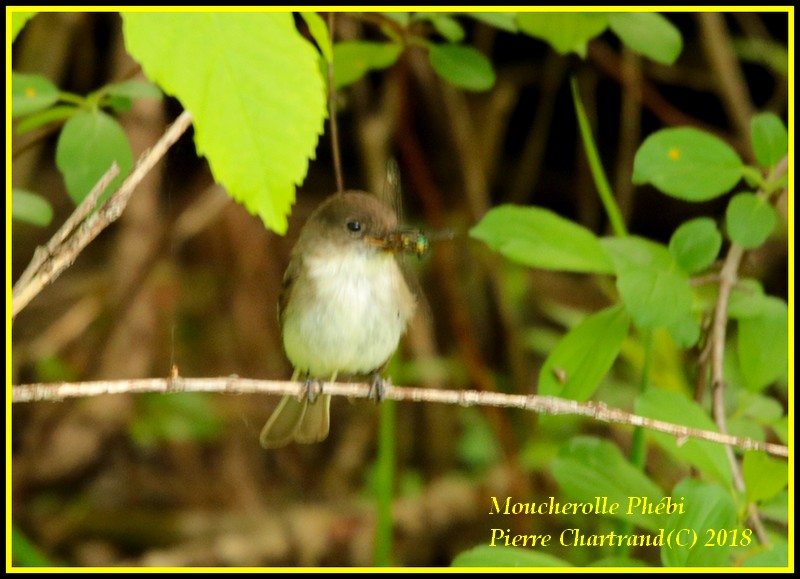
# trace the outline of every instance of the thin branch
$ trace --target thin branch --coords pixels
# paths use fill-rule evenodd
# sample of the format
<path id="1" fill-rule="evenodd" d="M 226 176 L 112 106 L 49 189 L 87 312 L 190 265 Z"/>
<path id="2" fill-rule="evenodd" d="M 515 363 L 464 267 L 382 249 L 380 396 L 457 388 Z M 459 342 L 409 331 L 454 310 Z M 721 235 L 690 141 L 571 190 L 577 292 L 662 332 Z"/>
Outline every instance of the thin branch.
<path id="1" fill-rule="evenodd" d="M 17 288 L 23 288 L 29 284 L 31 280 L 41 269 L 48 257 L 52 257 L 60 251 L 65 241 L 86 218 L 95 207 L 99 198 L 119 173 L 119 168 L 116 162 L 112 162 L 111 166 L 99 180 L 89 193 L 51 238 L 45 246 L 37 248 L 31 261 L 15 285 L 14 296 L 16 296 Z"/>
<path id="2" fill-rule="evenodd" d="M 467 390 L 444 390 L 393 386 L 386 391 L 385 398 L 399 401 L 430 402 L 464 406 L 484 406 L 518 408 L 546 414 L 587 416 L 603 422 L 638 426 L 675 436 L 681 446 L 689 437 L 737 447 L 743 450 L 763 451 L 777 456 L 788 457 L 788 447 L 652 419 L 607 406 L 601 402 L 579 402 L 550 396 L 530 395 L 514 395 L 495 392 Z M 12 402 L 57 401 L 69 398 L 94 396 L 104 394 L 139 393 L 217 392 L 222 393 L 291 395 L 303 397 L 307 387 L 301 382 L 244 379 L 235 376 L 212 378 L 186 378 L 178 377 L 131 380 L 26 384 L 12 386 Z M 326 382 L 321 386 L 326 394 L 351 398 L 370 398 L 371 385 L 364 383 L 342 383 Z"/>
<path id="3" fill-rule="evenodd" d="M 327 64 L 328 96 L 328 104 L 330 119 L 331 139 L 331 143 L 337 190 L 338 193 L 344 193 L 344 185 L 341 158 L 339 145 L 338 126 L 336 111 L 336 91 L 334 85 L 334 64 L 332 58 Z M 328 29 L 331 46 L 333 45 L 334 29 L 334 11 L 328 12 Z"/>
<path id="4" fill-rule="evenodd" d="M 728 319 L 728 305 L 731 293 L 738 281 L 738 273 L 744 254 L 744 248 L 734 241 L 728 251 L 719 275 L 719 291 L 715 308 L 710 339 L 701 357 L 701 363 L 708 352 L 710 355 L 712 395 L 713 394 L 712 412 L 716 423 L 721 433 L 727 435 L 727 423 L 725 405 L 724 352 Z M 745 483 L 741 469 L 730 447 L 726 448 L 735 487 L 740 493 L 745 491 Z M 770 544 L 755 505 L 751 504 L 748 508 L 749 518 L 762 544 Z M 786 172 L 788 168 L 788 157 L 785 156 L 772 172 L 773 177 Z"/>
<path id="5" fill-rule="evenodd" d="M 133 191 L 147 174 L 193 122 L 189 111 L 184 111 L 153 147 L 142 155 L 136 166 L 117 191 L 97 212 L 91 213 L 96 201 L 113 177 L 109 177 L 111 170 L 104 175 L 89 195 L 51 240 L 45 248 L 37 250 L 31 264 L 14 287 L 12 293 L 12 320 L 47 285 L 51 283 L 66 269 L 71 265 L 86 246 L 104 229 L 121 215 Z"/>

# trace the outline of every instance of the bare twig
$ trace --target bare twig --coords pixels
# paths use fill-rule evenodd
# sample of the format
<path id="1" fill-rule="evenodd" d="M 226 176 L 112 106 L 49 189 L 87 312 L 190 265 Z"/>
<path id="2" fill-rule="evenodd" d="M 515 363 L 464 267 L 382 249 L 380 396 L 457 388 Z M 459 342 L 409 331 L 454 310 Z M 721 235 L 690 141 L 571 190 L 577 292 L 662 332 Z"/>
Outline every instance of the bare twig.
<path id="1" fill-rule="evenodd" d="M 14 290 L 14 298 L 16 299 L 18 289 L 27 286 L 31 280 L 40 270 L 45 261 L 60 251 L 65 241 L 95 207 L 99 198 L 105 191 L 113 180 L 119 173 L 119 167 L 115 161 L 88 194 L 44 247 L 37 248 L 31 261 L 15 285 Z"/>
<path id="2" fill-rule="evenodd" d="M 706 349 L 701 356 L 701 362 L 707 353 L 710 353 L 712 391 L 713 395 L 713 415 L 721 434 L 727 434 L 727 424 L 725 410 L 724 350 L 728 318 L 728 305 L 731 292 L 738 281 L 738 272 L 745 251 L 738 243 L 732 242 L 719 275 L 719 291 L 715 308 L 710 338 Z M 726 449 L 736 489 L 742 493 L 745 489 L 745 484 L 741 469 L 730 447 Z M 750 505 L 748 509 L 751 522 L 762 543 L 769 544 L 766 532 L 762 525 L 755 505 Z M 788 158 L 784 157 L 773 170 L 772 177 L 785 173 L 788 167 Z"/>
<path id="3" fill-rule="evenodd" d="M 603 422 L 638 426 L 675 436 L 679 445 L 689 437 L 737 447 L 743 450 L 757 450 L 784 457 L 788 457 L 788 447 L 666 422 L 637 415 L 610 407 L 601 402 L 579 402 L 550 396 L 528 395 L 514 395 L 495 392 L 467 390 L 443 390 L 393 386 L 386 391 L 385 398 L 398 401 L 429 402 L 466 406 L 480 405 L 485 406 L 519 408 L 552 415 L 570 415 L 587 416 Z M 132 380 L 28 384 L 12 386 L 12 402 L 55 401 L 67 398 L 95 396 L 102 394 L 137 393 L 216 392 L 223 393 L 293 395 L 301 398 L 307 390 L 303 382 L 243 379 L 236 376 L 216 378 L 189 378 L 175 377 Z M 371 387 L 365 383 L 342 383 L 326 382 L 321 386 L 326 394 L 351 398 L 369 398 Z"/>
<path id="4" fill-rule="evenodd" d="M 338 125 L 336 111 L 336 90 L 334 86 L 334 64 L 332 58 L 327 64 L 328 96 L 328 105 L 330 118 L 331 142 L 335 175 L 338 193 L 344 193 L 344 184 L 339 144 L 338 129 Z M 331 45 L 333 45 L 334 27 L 334 11 L 328 12 L 328 28 Z"/>
<path id="5" fill-rule="evenodd" d="M 12 294 L 12 319 L 47 285 L 51 283 L 67 268 L 72 264 L 80 253 L 99 233 L 120 216 L 134 190 L 144 177 L 163 156 L 192 123 L 192 117 L 188 111 L 184 111 L 156 144 L 142 156 L 132 172 L 112 197 L 96 213 L 91 213 L 97 200 L 114 176 L 111 170 L 104 175 L 89 195 L 51 240 L 45 249 L 37 251 L 29 267 L 14 287 Z"/>

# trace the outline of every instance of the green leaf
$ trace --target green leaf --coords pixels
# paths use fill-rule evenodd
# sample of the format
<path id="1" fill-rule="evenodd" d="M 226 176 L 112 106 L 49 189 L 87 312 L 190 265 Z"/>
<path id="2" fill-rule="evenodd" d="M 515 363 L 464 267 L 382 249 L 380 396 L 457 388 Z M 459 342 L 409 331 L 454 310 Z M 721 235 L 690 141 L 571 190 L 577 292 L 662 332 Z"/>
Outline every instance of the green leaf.
<path id="1" fill-rule="evenodd" d="M 410 12 L 382 12 L 381 14 L 386 17 L 396 22 L 402 26 L 407 26 L 410 21 Z"/>
<path id="2" fill-rule="evenodd" d="M 464 408 L 460 414 L 462 431 L 457 443 L 457 454 L 460 461 L 472 468 L 479 469 L 485 469 L 497 463 L 499 457 L 503 454 L 492 428 L 483 414 L 473 408 Z"/>
<path id="3" fill-rule="evenodd" d="M 751 122 L 751 137 L 753 150 L 760 165 L 771 168 L 779 162 L 788 151 L 788 135 L 786 127 L 778 116 L 772 113 L 761 113 L 754 116 Z"/>
<path id="4" fill-rule="evenodd" d="M 617 446 L 605 440 L 583 436 L 571 438 L 563 447 L 552 463 L 552 474 L 561 488 L 565 496 L 576 501 L 594 503 L 597 496 L 607 500 L 608 516 L 654 532 L 663 524 L 661 515 L 642 513 L 641 508 L 642 504 L 630 499 L 645 499 L 653 504 L 658 504 L 664 496 L 660 488 L 640 470 L 634 466 L 622 454 Z M 610 506 L 614 503 L 619 503 L 619 508 L 611 515 Z"/>
<path id="5" fill-rule="evenodd" d="M 738 323 L 737 349 L 741 371 L 747 388 L 751 391 L 760 391 L 786 373 L 789 355 L 788 328 L 789 324 L 787 303 L 777 298 L 764 296 L 760 313 L 755 316 L 741 318 Z"/>
<path id="6" fill-rule="evenodd" d="M 195 143 L 199 153 L 206 156 L 215 179 L 224 185 L 229 194 L 278 233 L 285 233 L 287 226 L 287 215 L 295 198 L 295 188 L 306 176 L 309 158 L 313 157 L 326 114 L 325 87 L 319 65 L 319 55 L 312 45 L 298 33 L 291 13 L 188 13 L 123 13 L 123 28 L 128 51 L 142 66 L 148 77 L 158 83 L 165 92 L 178 98 L 193 117 Z"/>
<path id="7" fill-rule="evenodd" d="M 608 25 L 608 15 L 604 13 L 576 12 L 563 13 L 553 12 L 519 12 L 517 16 L 517 24 L 521 32 L 548 42 L 560 54 L 574 52 L 584 58 L 586 54 L 586 45 L 590 40 L 604 32 Z"/>
<path id="8" fill-rule="evenodd" d="M 606 557 L 592 562 L 588 564 L 588 567 L 647 567 L 648 565 L 643 561 L 623 556 L 612 556 L 610 557 Z"/>
<path id="9" fill-rule="evenodd" d="M 660 244 L 641 238 L 630 236 L 625 238 L 604 238 L 601 242 L 613 262 L 617 277 L 616 285 L 621 298 L 635 325 L 640 328 L 671 327 L 691 316 L 692 294 L 687 275 L 678 268 L 667 248 Z"/>
<path id="10" fill-rule="evenodd" d="M 612 264 L 596 236 L 589 230 L 548 210 L 540 208 L 505 205 L 491 209 L 470 232 L 470 236 L 482 241 L 508 259 L 526 266 L 561 271 L 589 273 L 610 273 L 614 270 Z"/>
<path id="11" fill-rule="evenodd" d="M 470 46 L 451 44 L 435 44 L 430 46 L 429 53 L 429 58 L 431 65 L 440 76 L 459 88 L 475 91 L 484 91 L 492 88 L 495 82 L 495 75 L 490 62 L 481 52 Z"/>
<path id="12" fill-rule="evenodd" d="M 516 20 L 517 13 L 513 12 L 467 12 L 466 15 L 474 19 L 504 31 L 513 33 L 517 32 L 518 28 Z"/>
<path id="13" fill-rule="evenodd" d="M 600 382 L 610 369 L 628 332 L 630 321 L 629 317 L 622 305 L 616 305 L 590 315 L 567 333 L 547 358 L 539 375 L 539 393 L 545 395 L 552 395 L 582 401 L 586 400 L 592 396 Z"/>
<path id="14" fill-rule="evenodd" d="M 13 42 L 29 20 L 39 12 L 11 12 L 11 42 Z"/>
<path id="15" fill-rule="evenodd" d="M 450 42 L 460 42 L 464 39 L 465 35 L 464 29 L 462 27 L 455 19 L 448 16 L 441 15 L 432 19 L 431 22 L 438 33 Z"/>
<path id="16" fill-rule="evenodd" d="M 500 538 L 496 542 L 495 546 L 487 545 L 479 545 L 461 553 L 455 557 L 451 564 L 451 567 L 571 567 L 570 563 L 552 555 L 522 547 L 505 546 L 504 539 Z M 495 530 L 505 532 L 506 526 L 501 529 Z"/>
<path id="17" fill-rule="evenodd" d="M 732 240 L 738 243 L 746 249 L 752 249 L 764 243 L 774 230 L 777 222 L 777 215 L 775 210 L 769 203 L 766 197 L 760 197 L 750 193 L 739 193 L 730 200 L 726 212 L 726 226 L 728 234 Z"/>
<path id="18" fill-rule="evenodd" d="M 737 153 L 729 146 L 718 138 L 697 129 L 684 127 L 664 129 L 649 136 L 640 147 L 634 159 L 633 182 L 637 184 L 651 184 L 666 194 L 686 201 L 705 201 L 716 197 L 730 190 L 742 177 L 743 165 Z"/>
<path id="19" fill-rule="evenodd" d="M 672 65 L 680 54 L 682 49 L 682 37 L 680 31 L 666 18 L 662 15 L 654 12 L 646 12 L 628 13 L 621 12 L 609 14 L 609 27 L 631 50 L 663 64 Z"/>
<path id="20" fill-rule="evenodd" d="M 741 413 L 742 417 L 750 421 L 763 425 L 772 425 L 777 423 L 784 416 L 782 405 L 773 398 L 755 393 L 742 391 L 737 402 L 737 412 Z"/>
<path id="21" fill-rule="evenodd" d="M 762 452 L 747 452 L 744 457 L 742 469 L 745 482 L 747 502 L 759 502 L 770 499 L 778 494 L 786 488 L 788 481 L 788 467 L 786 461 L 773 459 Z"/>
<path id="22" fill-rule="evenodd" d="M 762 567 L 774 567 L 789 568 L 789 551 L 788 544 L 784 539 L 771 537 L 771 542 L 769 546 L 762 545 L 760 550 L 752 550 L 753 554 L 742 562 L 743 568 Z M 794 546 L 792 550 L 794 553 Z"/>
<path id="23" fill-rule="evenodd" d="M 729 300 L 728 309 L 728 313 L 729 317 L 736 319 L 759 316 L 764 312 L 764 308 L 768 306 L 763 288 L 758 280 L 743 278 L 732 288 Z"/>
<path id="24" fill-rule="evenodd" d="M 326 62 L 331 62 L 333 59 L 333 49 L 327 25 L 325 21 L 320 15 L 315 12 L 300 12 L 301 16 L 307 25 L 312 36 Z"/>
<path id="25" fill-rule="evenodd" d="M 38 75 L 24 74 L 12 71 L 12 118 L 17 118 L 41 111 L 49 107 L 58 101 L 60 93 L 57 87 L 45 77 Z"/>
<path id="26" fill-rule="evenodd" d="M 62 563 L 52 559 L 45 554 L 40 547 L 35 544 L 14 524 L 11 529 L 11 544 L 12 558 L 16 565 L 23 567 L 55 567 Z"/>
<path id="27" fill-rule="evenodd" d="M 79 111 L 79 108 L 73 105 L 56 105 L 39 112 L 34 113 L 20 121 L 16 128 L 16 133 L 20 135 L 50 123 L 64 120 L 70 117 L 74 114 Z"/>
<path id="28" fill-rule="evenodd" d="M 694 466 L 705 476 L 729 486 L 732 480 L 730 466 L 723 446 L 712 442 L 692 438 L 679 442 L 676 437 L 668 434 L 652 431 L 647 434 L 662 448 L 679 460 Z M 695 402 L 678 393 L 654 389 L 650 389 L 638 398 L 635 404 L 635 413 L 647 417 L 689 427 L 716 432 L 718 429 L 706 412 Z"/>
<path id="29" fill-rule="evenodd" d="M 669 516 L 663 533 L 674 538 L 680 535 L 692 538 L 680 548 L 661 548 L 661 561 L 665 567 L 703 567 L 716 568 L 731 565 L 729 545 L 733 539 L 733 531 L 737 532 L 737 538 L 741 542 L 743 529 L 737 526 L 737 517 L 736 506 L 729 492 L 717 484 L 710 484 L 688 478 L 679 482 L 671 492 L 676 501 L 683 499 L 683 513 L 676 512 Z M 710 540 L 713 547 L 706 546 Z M 721 544 L 717 544 L 716 540 L 723 540 Z"/>
<path id="30" fill-rule="evenodd" d="M 465 35 L 464 29 L 454 18 L 447 14 L 432 12 L 416 12 L 412 18 L 413 21 L 428 20 L 440 35 L 450 42 L 461 42 Z"/>
<path id="31" fill-rule="evenodd" d="M 39 195 L 23 189 L 12 188 L 12 218 L 19 221 L 42 227 L 48 226 L 52 220 L 53 215 L 53 211 L 49 202 Z"/>
<path id="32" fill-rule="evenodd" d="M 392 66 L 400 55 L 403 49 L 401 45 L 393 43 L 361 41 L 346 41 L 335 44 L 333 48 L 334 76 L 334 87 L 338 89 L 350 85 L 358 80 L 371 70 L 379 70 Z"/>
<path id="33" fill-rule="evenodd" d="M 126 134 L 117 121 L 106 113 L 98 110 L 90 111 L 84 110 L 76 113 L 65 124 L 59 136 L 56 149 L 56 164 L 64 177 L 68 193 L 76 205 L 82 201 L 115 161 L 119 165 L 120 173 L 111 183 L 98 203 L 104 202 L 119 186 L 133 166 L 133 157 Z"/>
<path id="34" fill-rule="evenodd" d="M 718 255 L 722 244 L 722 237 L 713 219 L 705 217 L 699 217 L 683 223 L 673 234 L 669 243 L 669 250 L 675 260 L 684 271 L 690 274 L 699 272 L 711 265 Z"/>
<path id="35" fill-rule="evenodd" d="M 140 99 L 163 100 L 163 93 L 157 86 L 150 82 L 137 80 L 130 80 L 108 85 L 101 90 L 106 94 L 110 96 L 127 98 L 133 100 Z"/>

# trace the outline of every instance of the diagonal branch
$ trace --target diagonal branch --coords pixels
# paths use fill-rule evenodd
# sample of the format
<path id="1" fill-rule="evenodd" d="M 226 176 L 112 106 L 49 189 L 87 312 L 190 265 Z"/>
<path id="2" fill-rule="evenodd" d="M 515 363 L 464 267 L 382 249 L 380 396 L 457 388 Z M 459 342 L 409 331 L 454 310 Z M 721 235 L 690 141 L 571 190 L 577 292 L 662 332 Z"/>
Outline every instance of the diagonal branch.
<path id="1" fill-rule="evenodd" d="M 92 213 L 97 200 L 116 174 L 115 165 L 104 175 L 86 198 L 44 248 L 37 249 L 31 263 L 12 290 L 12 319 L 29 304 L 31 300 L 73 263 L 86 246 L 105 228 L 119 218 L 135 189 L 145 176 L 165 154 L 192 123 L 192 115 L 185 110 L 168 129 L 155 145 L 141 156 L 136 166 L 120 187 L 97 212 Z"/>
<path id="2" fill-rule="evenodd" d="M 488 391 L 431 389 L 395 386 L 388 389 L 384 398 L 398 401 L 431 402 L 465 406 L 485 406 L 518 408 L 546 414 L 587 416 L 603 422 L 638 426 L 675 436 L 679 445 L 691 437 L 748 450 L 763 451 L 777 456 L 788 457 L 788 447 L 680 425 L 641 416 L 608 406 L 601 402 L 579 402 L 550 396 L 530 395 L 514 395 Z M 243 379 L 236 376 L 213 378 L 184 378 L 175 376 L 170 378 L 62 383 L 41 383 L 12 386 L 12 402 L 53 401 L 107 394 L 156 392 L 160 393 L 197 392 L 291 395 L 302 397 L 307 390 L 303 382 Z M 340 383 L 326 382 L 322 386 L 326 394 L 351 398 L 369 398 L 371 386 L 364 383 Z"/>

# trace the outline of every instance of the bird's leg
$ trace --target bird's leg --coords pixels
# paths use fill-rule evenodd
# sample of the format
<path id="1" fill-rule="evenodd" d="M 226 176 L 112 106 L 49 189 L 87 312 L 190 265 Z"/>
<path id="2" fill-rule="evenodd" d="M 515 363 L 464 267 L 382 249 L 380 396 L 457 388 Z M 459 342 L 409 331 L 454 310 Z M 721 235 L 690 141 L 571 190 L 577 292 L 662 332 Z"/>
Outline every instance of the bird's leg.
<path id="1" fill-rule="evenodd" d="M 317 378 L 310 378 L 310 377 L 305 380 L 304 385 L 306 392 L 305 396 L 310 404 L 314 404 L 317 399 L 323 392 L 323 381 Z M 335 382 L 338 375 L 338 371 L 333 373 L 330 379 L 330 382 Z"/>
<path id="2" fill-rule="evenodd" d="M 379 373 L 373 374 L 368 397 L 374 400 L 378 403 L 382 402 L 385 398 L 386 390 L 392 386 L 391 377 L 383 378 Z"/>
<path id="3" fill-rule="evenodd" d="M 322 393 L 323 390 L 322 381 L 316 378 L 307 378 L 304 382 L 305 396 L 309 403 L 313 404 Z"/>

